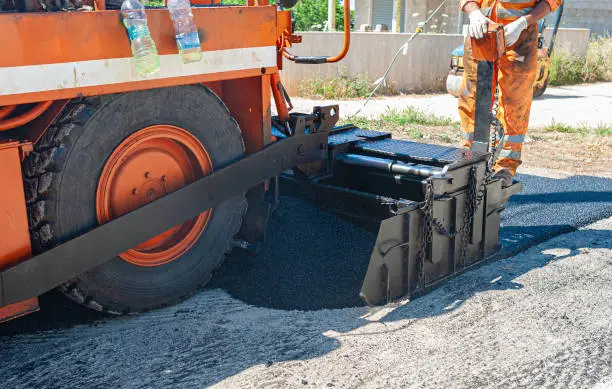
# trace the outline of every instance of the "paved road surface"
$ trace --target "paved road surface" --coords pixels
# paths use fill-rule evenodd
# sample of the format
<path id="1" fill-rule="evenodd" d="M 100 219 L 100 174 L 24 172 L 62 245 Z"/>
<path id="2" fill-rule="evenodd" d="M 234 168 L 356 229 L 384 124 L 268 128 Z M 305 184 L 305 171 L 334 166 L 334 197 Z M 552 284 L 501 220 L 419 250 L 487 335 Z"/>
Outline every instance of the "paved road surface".
<path id="1" fill-rule="evenodd" d="M 5 388 L 81 388 L 90 387 L 145 388 L 162 387 L 199 388 L 216 384 L 226 388 L 345 387 L 556 387 L 560 388 L 605 387 L 612 377 L 612 218 L 586 229 L 576 229 L 612 215 L 612 180 L 592 177 L 547 178 L 524 175 L 525 192 L 513 198 L 502 222 L 505 255 L 533 246 L 517 256 L 493 262 L 445 283 L 441 288 L 403 307 L 372 313 L 355 299 L 373 242 L 373 234 L 294 199 L 286 199 L 274 217 L 270 245 L 256 258 L 233 253 L 211 287 L 220 288 L 204 291 L 180 305 L 133 317 L 107 318 L 77 307 L 52 294 L 43 297 L 43 312 L 0 326 L 0 380 Z M 556 234 L 571 232 L 551 240 Z"/>
<path id="2" fill-rule="evenodd" d="M 584 124 L 590 127 L 595 127 L 599 124 L 612 125 L 612 82 L 549 88 L 542 98 L 534 100 L 531 112 L 530 127 L 544 127 L 553 121 L 575 126 Z M 417 107 L 434 114 L 450 117 L 459 122 L 456 97 L 446 94 L 420 96 L 416 95 L 375 99 L 371 101 L 361 113 L 368 116 L 378 116 L 389 107 L 401 109 L 409 105 Z M 293 102 L 296 112 L 310 112 L 313 105 L 325 105 L 339 103 L 334 101 L 322 100 L 313 100 L 293 98 Z M 341 108 L 340 112 L 343 117 L 349 117 L 362 106 L 362 101 L 340 101 Z"/>

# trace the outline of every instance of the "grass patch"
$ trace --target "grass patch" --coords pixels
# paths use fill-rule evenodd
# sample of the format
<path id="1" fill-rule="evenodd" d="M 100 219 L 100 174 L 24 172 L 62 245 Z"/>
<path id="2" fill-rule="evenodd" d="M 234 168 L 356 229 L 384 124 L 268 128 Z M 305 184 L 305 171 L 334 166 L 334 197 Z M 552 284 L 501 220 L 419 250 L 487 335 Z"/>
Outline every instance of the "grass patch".
<path id="1" fill-rule="evenodd" d="M 551 60 L 549 80 L 549 84 L 555 86 L 576 84 L 585 82 L 606 81 L 612 81 L 612 37 L 607 35 L 596 38 L 590 40 L 586 58 L 584 58 L 561 51 L 556 51 Z"/>
<path id="2" fill-rule="evenodd" d="M 403 126 L 407 124 L 414 124 L 434 126 L 448 126 L 454 123 L 451 118 L 424 112 L 425 111 L 412 107 L 408 107 L 401 110 L 393 109 L 389 110 L 382 115 L 381 114 L 381 119 L 399 126 Z"/>
<path id="3" fill-rule="evenodd" d="M 314 79 L 302 81 L 298 89 L 298 95 L 301 97 L 327 99 L 362 98 L 368 97 L 374 87 L 369 81 L 367 75 L 352 76 L 346 73 L 341 73 L 336 77 L 321 79 Z M 399 94 L 392 84 L 380 87 L 376 94 L 377 96 L 382 95 L 387 96 Z"/>
<path id="4" fill-rule="evenodd" d="M 599 136 L 605 137 L 612 136 L 612 124 L 608 125 L 599 124 L 595 129 L 595 133 Z"/>
<path id="5" fill-rule="evenodd" d="M 552 123 L 544 128 L 544 131 L 549 132 L 555 132 L 571 134 L 586 134 L 589 129 L 584 126 L 574 126 L 561 123 L 557 123 L 553 121 Z"/>
<path id="6" fill-rule="evenodd" d="M 409 125 L 434 126 L 453 126 L 458 128 L 458 123 L 454 121 L 450 118 L 429 113 L 417 108 L 409 106 L 403 109 L 389 109 L 377 118 L 374 119 L 363 116 L 358 116 L 351 119 L 350 122 L 359 126 L 376 130 L 383 130 L 392 127 L 403 127 Z"/>
<path id="7" fill-rule="evenodd" d="M 590 134 L 595 134 L 599 136 L 604 137 L 612 136 L 612 124 L 607 125 L 602 123 L 593 128 L 588 127 L 586 124 L 580 124 L 576 126 L 560 123 L 554 121 L 543 129 L 546 132 L 553 132 L 571 134 L 585 135 Z"/>
<path id="8" fill-rule="evenodd" d="M 437 143 L 454 144 L 458 144 L 461 138 L 461 134 L 459 128 L 459 123 L 455 122 L 450 118 L 431 114 L 414 107 L 407 107 L 403 109 L 389 109 L 381 115 L 375 118 L 360 116 L 343 120 L 341 124 L 351 123 L 361 128 L 380 131 L 391 132 L 401 135 L 404 138 L 416 140 L 425 140 Z"/>

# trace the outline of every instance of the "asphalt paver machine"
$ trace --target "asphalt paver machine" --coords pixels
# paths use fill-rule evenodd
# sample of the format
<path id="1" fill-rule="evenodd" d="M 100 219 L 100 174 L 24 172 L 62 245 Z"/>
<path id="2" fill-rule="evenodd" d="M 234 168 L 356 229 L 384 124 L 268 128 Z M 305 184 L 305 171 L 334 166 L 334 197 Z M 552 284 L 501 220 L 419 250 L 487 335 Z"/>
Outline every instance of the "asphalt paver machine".
<path id="1" fill-rule="evenodd" d="M 485 147 L 466 149 L 392 139 L 390 134 L 347 125 L 337 126 L 340 106 L 314 107 L 309 113 L 292 113 L 279 73 L 285 60 L 308 66 L 340 61 L 349 51 L 349 1 L 345 1 L 344 48 L 335 57 L 298 57 L 290 51 L 302 38 L 292 32 L 291 11 L 261 0 L 248 0 L 244 6 L 225 6 L 214 0 L 192 0 L 193 16 L 201 37 L 202 60 L 183 65 L 177 51 L 171 19 L 166 8 L 147 9 L 148 25 L 160 55 L 160 72 L 145 78 L 136 72 L 126 32 L 115 3 L 96 0 L 90 11 L 68 3 L 44 3 L 5 3 L 0 18 L 3 54 L 0 58 L 0 316 L 1 322 L 38 310 L 37 296 L 58 287 L 66 296 L 92 309 L 117 314 L 136 313 L 176 303 L 203 287 L 235 244 L 250 249 L 264 242 L 267 220 L 280 192 L 305 193 L 339 212 L 376 221 L 380 229 L 360 295 L 367 304 L 380 304 L 425 292 L 435 284 L 494 255 L 499 249 L 500 215 L 508 198 L 520 189 L 519 182 L 507 188 L 491 177 L 492 148 L 489 139 L 492 84 L 486 84 L 475 143 Z M 278 116 L 271 116 L 271 104 L 275 104 Z"/>

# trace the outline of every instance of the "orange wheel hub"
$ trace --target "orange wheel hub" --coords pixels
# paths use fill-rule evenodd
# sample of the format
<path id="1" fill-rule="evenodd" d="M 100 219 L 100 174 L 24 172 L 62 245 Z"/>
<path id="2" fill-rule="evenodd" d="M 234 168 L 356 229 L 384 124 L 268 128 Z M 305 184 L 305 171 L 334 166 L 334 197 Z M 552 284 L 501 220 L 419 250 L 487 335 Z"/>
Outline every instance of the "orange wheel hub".
<path id="1" fill-rule="evenodd" d="M 190 133 L 180 128 L 169 125 L 156 125 L 141 129 L 124 140 L 113 152 L 108 159 L 102 171 L 98 184 L 96 200 L 96 209 L 98 221 L 102 224 L 178 189 L 212 172 L 213 168 L 209 155 L 203 145 Z M 155 237 L 121 254 L 123 260 L 139 266 L 157 266 L 166 264 L 178 258 L 191 248 L 205 230 L 213 210 L 208 210 L 198 216 Z"/>

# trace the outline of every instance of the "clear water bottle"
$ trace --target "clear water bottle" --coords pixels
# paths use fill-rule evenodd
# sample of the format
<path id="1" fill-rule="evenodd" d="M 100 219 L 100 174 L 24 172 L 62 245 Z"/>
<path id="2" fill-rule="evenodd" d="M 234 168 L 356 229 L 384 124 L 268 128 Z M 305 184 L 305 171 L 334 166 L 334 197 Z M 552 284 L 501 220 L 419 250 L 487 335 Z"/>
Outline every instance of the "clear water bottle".
<path id="1" fill-rule="evenodd" d="M 189 0 L 167 0 L 167 5 L 174 25 L 176 42 L 180 53 L 182 57 L 183 63 L 197 62 L 201 60 L 202 56 L 197 28 L 193 20 L 193 16 Z"/>
<path id="2" fill-rule="evenodd" d="M 124 23 L 127 29 L 131 45 L 132 52 L 135 62 L 137 71 L 142 75 L 150 75 L 156 73 L 160 68 L 160 60 L 155 43 L 151 37 L 147 23 L 147 19 L 144 6 L 139 0 L 124 0 L 121 9 L 124 19 Z"/>

